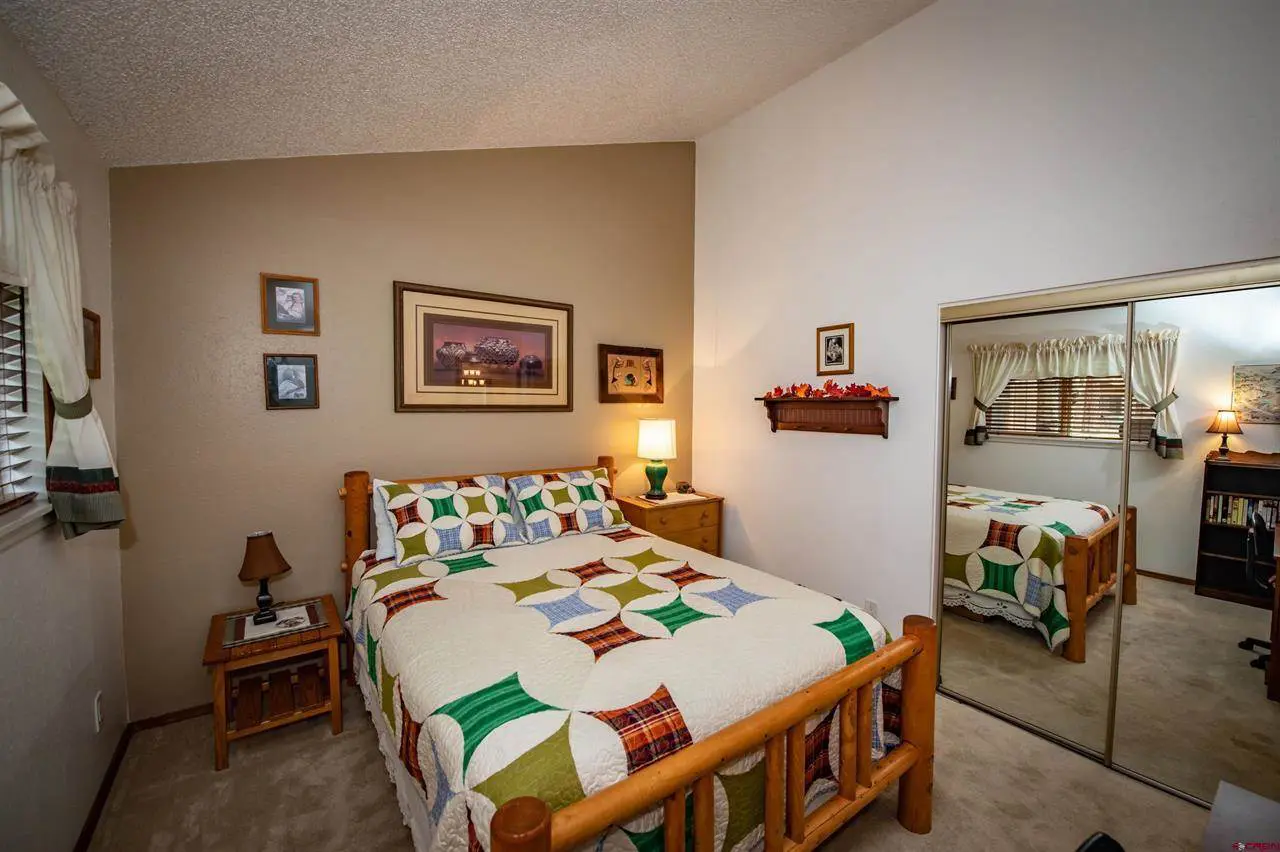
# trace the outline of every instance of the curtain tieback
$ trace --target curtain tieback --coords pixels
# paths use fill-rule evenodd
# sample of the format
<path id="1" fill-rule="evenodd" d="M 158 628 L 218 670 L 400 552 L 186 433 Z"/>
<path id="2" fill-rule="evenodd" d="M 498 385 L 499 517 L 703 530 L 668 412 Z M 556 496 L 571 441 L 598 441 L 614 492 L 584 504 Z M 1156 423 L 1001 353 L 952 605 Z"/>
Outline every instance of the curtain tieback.
<path id="1" fill-rule="evenodd" d="M 1151 406 L 1151 410 L 1155 413 L 1159 414 L 1168 408 L 1178 399 L 1178 395 L 1175 393 L 1170 393 L 1170 394 L 1155 404 Z"/>
<path id="2" fill-rule="evenodd" d="M 985 404 L 975 397 L 973 401 L 976 408 L 981 411 L 985 413 L 989 413 L 990 409 L 989 405 Z"/>
<path id="3" fill-rule="evenodd" d="M 68 421 L 80 419 L 88 416 L 93 411 L 93 403 L 90 391 L 86 391 L 85 395 L 75 402 L 65 403 L 54 397 L 54 408 L 57 416 Z"/>

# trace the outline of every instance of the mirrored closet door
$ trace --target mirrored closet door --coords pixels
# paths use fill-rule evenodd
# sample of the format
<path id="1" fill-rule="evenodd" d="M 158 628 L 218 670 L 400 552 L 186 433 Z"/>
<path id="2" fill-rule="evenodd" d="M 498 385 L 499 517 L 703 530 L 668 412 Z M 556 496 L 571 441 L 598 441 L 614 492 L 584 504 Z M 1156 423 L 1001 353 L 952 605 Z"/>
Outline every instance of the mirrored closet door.
<path id="1" fill-rule="evenodd" d="M 945 514 L 941 627 L 943 633 L 942 682 L 947 690 L 1099 754 L 1105 747 L 1111 666 L 1115 568 L 1119 563 L 1120 441 L 1123 424 L 1125 307 L 1006 318 L 951 326 L 949 340 L 952 382 Z"/>
<path id="2" fill-rule="evenodd" d="M 1172 792 L 1208 804 L 1225 781 L 1280 802 L 1280 662 L 1270 645 L 1280 639 L 1277 524 L 1280 508 L 1280 261 L 1224 268 L 1219 292 L 1209 285 L 1214 269 L 1099 288 L 1095 307 L 1053 311 L 1050 297 L 1017 314 L 1011 304 L 979 306 L 945 322 L 943 497 L 938 508 L 942 691 Z M 998 319 L 981 318 L 983 308 L 1005 313 Z"/>
<path id="3" fill-rule="evenodd" d="M 1181 434 L 1181 454 L 1133 450 L 1130 463 L 1129 500 L 1138 510 L 1139 605 L 1124 610 L 1116 705 L 1114 763 L 1205 801 L 1213 800 L 1220 779 L 1280 801 L 1280 701 L 1269 700 L 1265 672 L 1257 666 L 1271 637 L 1277 555 L 1275 531 L 1280 494 L 1280 286 L 1146 301 L 1135 304 L 1134 417 L 1152 417 L 1141 393 L 1143 383 L 1159 382 L 1148 365 L 1172 364 L 1165 374 L 1178 398 L 1163 429 Z M 1273 698 L 1280 698 L 1280 681 L 1269 685 Z M 1219 454 L 1225 436 L 1228 454 Z"/>

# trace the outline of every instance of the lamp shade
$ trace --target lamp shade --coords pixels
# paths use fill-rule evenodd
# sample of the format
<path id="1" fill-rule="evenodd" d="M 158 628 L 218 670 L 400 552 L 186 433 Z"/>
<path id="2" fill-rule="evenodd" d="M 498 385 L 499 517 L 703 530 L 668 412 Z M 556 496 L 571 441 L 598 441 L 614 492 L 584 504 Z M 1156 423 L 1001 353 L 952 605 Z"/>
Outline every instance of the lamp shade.
<path id="1" fill-rule="evenodd" d="M 1237 412 L 1231 408 L 1218 411 L 1211 425 L 1206 429 L 1206 433 L 1221 434 L 1242 434 Z"/>
<path id="2" fill-rule="evenodd" d="M 270 578 L 292 570 L 280 552 L 271 531 L 260 531 L 252 533 L 247 536 L 244 558 L 238 576 L 241 581 L 256 581 Z"/>
<path id="3" fill-rule="evenodd" d="M 639 419 L 637 453 L 639 457 L 654 460 L 667 460 L 676 458 L 675 419 Z"/>

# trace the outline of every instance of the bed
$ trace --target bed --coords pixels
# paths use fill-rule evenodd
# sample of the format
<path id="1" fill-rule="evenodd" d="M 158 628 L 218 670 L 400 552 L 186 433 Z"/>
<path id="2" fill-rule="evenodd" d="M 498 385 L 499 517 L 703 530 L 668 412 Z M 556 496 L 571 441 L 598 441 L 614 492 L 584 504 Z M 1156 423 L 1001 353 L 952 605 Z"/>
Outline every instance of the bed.
<path id="1" fill-rule="evenodd" d="M 1064 660 L 1083 663 L 1086 658 L 1086 615 L 1122 577 L 1122 601 L 1126 605 L 1136 604 L 1136 508 L 1127 507 L 1128 540 L 1123 560 L 1119 560 L 1119 516 L 1104 505 L 1090 502 L 1021 494 L 966 485 L 948 485 L 943 574 L 943 604 L 962 614 L 975 614 L 979 620 L 998 616 L 1021 627 L 1037 629 L 1051 651 L 1061 647 Z"/>
<path id="2" fill-rule="evenodd" d="M 928 618 L 909 615 L 896 641 L 874 618 L 841 601 L 624 525 L 538 543 L 479 550 L 404 567 L 370 549 L 371 479 L 366 471 L 347 472 L 342 489 L 350 661 L 417 849 L 435 852 L 543 852 L 591 847 L 601 852 L 681 852 L 685 848 L 800 852 L 815 847 L 895 781 L 899 782 L 898 820 L 911 832 L 925 833 L 931 828 L 933 721 L 937 658 L 936 625 Z M 503 473 L 502 477 L 567 474 L 581 467 Z M 613 460 L 598 457 L 612 488 Z M 395 480 L 399 483 L 435 483 L 443 476 Z"/>

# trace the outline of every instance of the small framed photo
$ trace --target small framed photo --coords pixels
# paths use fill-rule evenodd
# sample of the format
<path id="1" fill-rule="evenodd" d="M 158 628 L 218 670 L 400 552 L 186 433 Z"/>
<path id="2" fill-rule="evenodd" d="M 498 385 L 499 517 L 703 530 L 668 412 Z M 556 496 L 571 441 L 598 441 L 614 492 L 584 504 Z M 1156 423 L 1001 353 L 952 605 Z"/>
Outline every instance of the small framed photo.
<path id="1" fill-rule="evenodd" d="M 266 405 L 267 410 L 312 409 L 319 407 L 318 360 L 316 355 L 265 354 L 263 358 Z"/>
<path id="2" fill-rule="evenodd" d="M 598 344 L 599 388 L 599 403 L 661 403 L 664 399 L 663 350 L 657 349 L 602 344 Z"/>
<path id="3" fill-rule="evenodd" d="M 101 320 L 98 313 L 82 308 L 83 338 L 87 379 L 101 379 Z"/>
<path id="4" fill-rule="evenodd" d="M 271 273 L 260 273 L 262 319 L 262 332 L 270 334 L 291 334 L 319 336 L 320 330 L 318 279 Z"/>
<path id="5" fill-rule="evenodd" d="M 854 373 L 854 323 L 848 323 L 817 328 L 816 336 L 816 373 L 820 376 L 850 374 Z"/>

